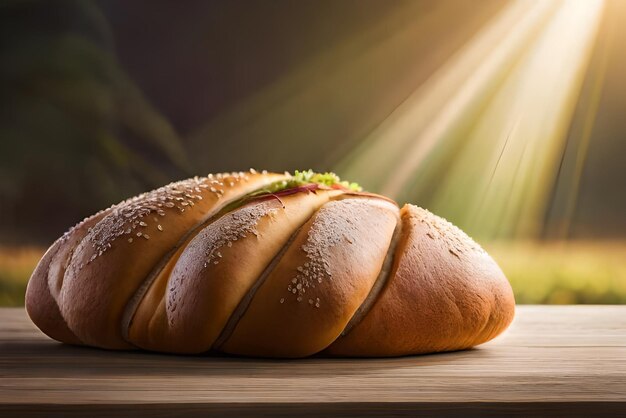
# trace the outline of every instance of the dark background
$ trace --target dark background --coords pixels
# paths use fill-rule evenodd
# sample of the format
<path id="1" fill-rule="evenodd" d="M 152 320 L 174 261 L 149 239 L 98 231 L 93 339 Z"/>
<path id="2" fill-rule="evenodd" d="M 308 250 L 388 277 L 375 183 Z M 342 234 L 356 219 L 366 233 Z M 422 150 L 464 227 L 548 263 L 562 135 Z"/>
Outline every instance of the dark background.
<path id="1" fill-rule="evenodd" d="M 210 172 L 256 168 L 282 171 L 297 169 L 329 170 L 508 3 L 504 1 L 325 1 L 184 1 L 36 1 L 10 0 L 0 5 L 0 245 L 48 244 L 77 220 L 127 197 L 177 179 Z M 610 48 L 605 84 L 584 168 L 570 238 L 619 239 L 626 237 L 626 116 L 626 82 L 626 30 L 620 25 Z M 623 2 L 608 1 L 603 20 L 621 12 Z"/>

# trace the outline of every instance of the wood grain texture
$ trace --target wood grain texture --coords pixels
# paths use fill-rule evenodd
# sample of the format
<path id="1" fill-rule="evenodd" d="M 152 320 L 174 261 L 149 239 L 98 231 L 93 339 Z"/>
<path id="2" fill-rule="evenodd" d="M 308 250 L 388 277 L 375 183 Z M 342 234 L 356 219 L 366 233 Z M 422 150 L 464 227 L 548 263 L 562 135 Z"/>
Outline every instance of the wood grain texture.
<path id="1" fill-rule="evenodd" d="M 511 328 L 497 339 L 472 350 L 453 353 L 386 359 L 356 359 L 254 360 L 229 357 L 184 356 L 163 355 L 140 352 L 115 352 L 63 345 L 48 339 L 35 328 L 21 309 L 0 309 L 0 416 L 86 416 L 131 414 L 135 416 L 330 416 L 457 416 L 500 416 L 505 413 L 515 415 L 626 416 L 626 306 L 520 306 Z"/>

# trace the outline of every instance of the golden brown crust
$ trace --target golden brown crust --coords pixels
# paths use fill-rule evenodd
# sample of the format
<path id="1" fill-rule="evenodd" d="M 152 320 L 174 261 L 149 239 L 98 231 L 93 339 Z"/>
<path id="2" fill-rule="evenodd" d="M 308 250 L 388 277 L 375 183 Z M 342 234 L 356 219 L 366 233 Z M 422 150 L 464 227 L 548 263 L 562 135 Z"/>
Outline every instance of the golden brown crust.
<path id="1" fill-rule="evenodd" d="M 369 292 L 381 268 L 397 219 L 397 207 L 383 200 L 368 198 L 349 198 L 332 201 L 323 206 L 301 229 L 274 269 L 257 291 L 231 334 L 218 349 L 227 353 L 273 357 L 302 357 L 318 353 L 336 339 Z"/>
<path id="2" fill-rule="evenodd" d="M 300 189 L 296 192 L 241 201 L 244 196 L 290 176 L 252 172 L 236 173 L 189 179 L 128 200 L 82 222 L 52 245 L 33 274 L 27 290 L 26 303 L 30 317 L 46 334 L 60 341 L 114 349 L 141 348 L 162 352 L 199 353 L 211 350 L 243 355 L 277 357 L 301 357 L 319 353 L 348 356 L 386 356 L 462 349 L 487 341 L 507 327 L 513 317 L 514 301 L 510 286 L 494 261 L 461 231 L 426 211 L 407 204 L 400 212 L 394 202 L 381 196 L 338 189 Z"/>
<path id="3" fill-rule="evenodd" d="M 319 207 L 340 191 L 321 191 L 314 194 L 296 194 L 283 197 L 280 201 L 275 199 L 254 201 L 223 216 L 207 226 L 186 242 L 179 253 L 171 260 L 143 299 L 131 324 L 129 339 L 133 344 L 147 349 L 185 353 L 199 353 L 208 351 L 239 304 L 275 256 L 287 242 L 294 231 L 307 221 Z"/>
<path id="4" fill-rule="evenodd" d="M 25 302 L 27 312 L 31 319 L 45 334 L 54 339 L 65 343 L 74 344 L 80 344 L 80 340 L 75 336 L 66 324 L 60 312 L 56 301 L 53 297 L 50 290 L 48 282 L 48 272 L 50 263 L 58 253 L 60 245 L 57 241 L 45 254 L 32 275 L 27 287 Z"/>
<path id="5" fill-rule="evenodd" d="M 397 249 L 392 271 L 384 289 L 367 315 L 346 335 L 338 339 L 326 352 L 331 355 L 356 356 L 392 356 L 464 349 L 487 341 L 504 330 L 512 320 L 514 311 L 514 300 L 510 285 L 497 265 L 479 246 L 460 230 L 444 220 L 423 209 L 407 204 L 402 210 L 403 235 Z"/>
<path id="6" fill-rule="evenodd" d="M 59 293 L 62 286 L 65 273 L 74 249 L 82 240 L 92 227 L 110 212 L 110 208 L 85 219 L 67 232 L 51 246 L 38 264 L 29 281 L 26 293 L 25 305 L 30 318 L 37 324 L 42 331 L 52 338 L 62 342 L 73 344 L 82 344 L 78 338 L 67 325 L 59 309 L 58 302 Z"/>
<path id="7" fill-rule="evenodd" d="M 73 249 L 57 300 L 60 312 L 69 328 L 84 344 L 108 348 L 133 348 L 123 339 L 121 323 L 126 304 L 157 262 L 176 246 L 183 236 L 213 215 L 229 202 L 270 183 L 287 177 L 275 174 L 256 173 L 237 173 L 190 179 L 182 182 L 175 183 L 126 201 L 114 207 L 94 225 Z M 75 244 L 68 241 L 66 245 Z"/>

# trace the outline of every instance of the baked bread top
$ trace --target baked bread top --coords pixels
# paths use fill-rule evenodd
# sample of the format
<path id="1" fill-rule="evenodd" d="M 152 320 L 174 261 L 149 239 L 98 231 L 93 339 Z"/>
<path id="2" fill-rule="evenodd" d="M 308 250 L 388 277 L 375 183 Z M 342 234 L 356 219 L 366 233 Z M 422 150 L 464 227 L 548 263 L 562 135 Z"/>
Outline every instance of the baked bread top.
<path id="1" fill-rule="evenodd" d="M 507 328 L 514 314 L 514 300 L 510 285 L 496 263 L 474 242 L 454 225 L 412 204 L 399 209 L 396 203 L 383 196 L 362 192 L 357 185 L 343 182 L 332 173 L 317 174 L 310 171 L 282 174 L 252 171 L 219 174 L 177 182 L 120 203 L 81 222 L 53 244 L 34 271 L 27 289 L 26 306 L 30 317 L 43 332 L 60 341 L 112 349 L 140 348 L 171 353 L 221 352 L 241 355 L 276 357 L 304 357 L 318 353 L 346 356 L 390 356 L 464 349 L 489 340 Z"/>

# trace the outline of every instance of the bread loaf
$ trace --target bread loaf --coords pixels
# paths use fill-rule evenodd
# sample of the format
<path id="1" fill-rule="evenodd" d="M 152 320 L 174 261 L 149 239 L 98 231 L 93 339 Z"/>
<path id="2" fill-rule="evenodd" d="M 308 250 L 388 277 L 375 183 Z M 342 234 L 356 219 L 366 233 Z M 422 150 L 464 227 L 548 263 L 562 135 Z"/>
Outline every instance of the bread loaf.
<path id="1" fill-rule="evenodd" d="M 219 174 L 177 182 L 120 203 L 81 222 L 53 244 L 34 271 L 27 288 L 26 307 L 33 322 L 50 337 L 63 342 L 113 349 L 141 349 L 173 353 L 225 353 L 250 356 L 294 358 L 320 354 L 338 356 L 393 356 L 465 349 L 492 339 L 507 327 L 514 315 L 514 300 L 510 285 L 496 263 L 474 242 L 455 226 L 421 208 L 406 204 L 402 209 L 386 197 L 360 191 L 355 185 L 342 182 L 334 175 L 305 172 L 279 174 L 253 171 Z"/>

